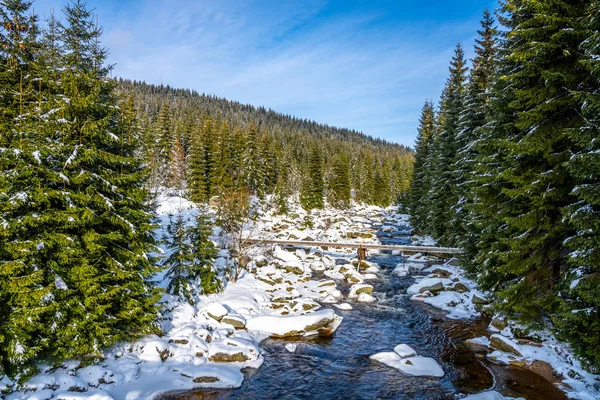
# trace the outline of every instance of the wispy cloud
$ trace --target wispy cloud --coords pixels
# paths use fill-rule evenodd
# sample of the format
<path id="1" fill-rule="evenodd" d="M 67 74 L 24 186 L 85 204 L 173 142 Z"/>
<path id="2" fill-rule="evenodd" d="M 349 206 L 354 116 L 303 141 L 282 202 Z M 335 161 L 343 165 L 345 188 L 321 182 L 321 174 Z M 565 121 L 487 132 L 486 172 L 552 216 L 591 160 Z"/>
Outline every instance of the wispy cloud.
<path id="1" fill-rule="evenodd" d="M 447 74 L 447 65 L 456 42 L 462 41 L 469 53 L 482 5 L 473 5 L 473 14 L 461 19 L 447 20 L 441 17 L 418 21 L 406 20 L 396 13 L 376 8 L 341 7 L 321 0 L 273 2 L 249 1 L 177 1 L 151 0 L 141 1 L 93 0 L 88 5 L 97 8 L 101 25 L 105 27 L 104 43 L 110 50 L 110 62 L 116 63 L 115 75 L 192 89 L 330 124 L 361 130 L 365 133 L 408 145 L 413 145 L 420 108 L 426 98 L 437 100 Z M 62 7 L 59 0 L 39 0 L 37 10 Z"/>

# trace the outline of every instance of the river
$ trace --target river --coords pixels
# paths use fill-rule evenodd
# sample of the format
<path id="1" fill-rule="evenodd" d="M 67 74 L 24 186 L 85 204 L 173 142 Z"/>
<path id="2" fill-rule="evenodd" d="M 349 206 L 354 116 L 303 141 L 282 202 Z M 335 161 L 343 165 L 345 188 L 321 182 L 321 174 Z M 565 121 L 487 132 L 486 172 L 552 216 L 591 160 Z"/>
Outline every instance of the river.
<path id="1" fill-rule="evenodd" d="M 162 399 L 347 399 L 454 399 L 460 393 L 470 394 L 489 389 L 497 390 L 505 395 L 529 399 L 562 400 L 568 398 L 548 381 L 527 370 L 494 364 L 464 345 L 465 339 L 483 335 L 490 321 L 483 318 L 474 321 L 448 320 L 442 312 L 420 302 L 411 302 L 405 290 L 414 282 L 414 277 L 396 277 L 390 273 L 398 263 L 402 261 L 402 257 L 390 254 L 377 254 L 368 259 L 379 264 L 382 269 L 381 280 L 372 282 L 377 303 L 353 303 L 354 310 L 342 313 L 344 320 L 332 339 L 269 339 L 261 343 L 265 361 L 260 370 L 246 370 L 246 378 L 241 388 L 230 390 L 203 390 L 165 395 Z M 377 362 L 370 360 L 369 356 L 382 351 L 390 351 L 399 343 L 406 343 L 416 350 L 418 354 L 436 359 L 447 374 L 442 378 L 412 377 Z M 385 244 L 410 244 L 409 226 L 399 226 L 397 233 L 378 233 L 379 240 Z M 296 352 L 289 352 L 284 346 L 291 342 L 298 345 Z M 341 291 L 348 288 L 342 284 Z"/>

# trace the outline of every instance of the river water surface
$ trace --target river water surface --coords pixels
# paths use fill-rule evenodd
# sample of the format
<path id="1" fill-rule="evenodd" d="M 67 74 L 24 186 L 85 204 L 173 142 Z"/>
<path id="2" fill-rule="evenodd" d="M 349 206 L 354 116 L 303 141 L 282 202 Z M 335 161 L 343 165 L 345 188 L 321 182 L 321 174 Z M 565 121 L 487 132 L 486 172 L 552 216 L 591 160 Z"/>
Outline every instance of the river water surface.
<path id="1" fill-rule="evenodd" d="M 398 263 L 402 262 L 402 257 L 389 254 L 378 254 L 368 259 L 380 265 L 382 280 L 372 282 L 377 303 L 353 303 L 354 309 L 348 312 L 337 311 L 345 318 L 332 339 L 269 339 L 261 343 L 264 354 L 264 364 L 257 370 L 248 370 L 242 387 L 234 390 L 202 390 L 166 395 L 161 398 L 182 400 L 199 399 L 456 399 L 460 393 L 468 394 L 493 389 L 510 396 L 544 400 L 563 400 L 567 397 L 549 382 L 527 370 L 495 365 L 473 352 L 463 344 L 466 339 L 483 335 L 490 321 L 483 319 L 472 321 L 455 321 L 445 318 L 444 313 L 422 303 L 410 301 L 405 289 L 414 282 L 414 277 L 396 277 L 390 273 Z M 399 343 L 406 343 L 415 349 L 419 355 L 431 357 L 439 362 L 446 374 L 443 378 L 412 377 L 372 360 L 368 357 L 382 351 L 391 351 Z M 380 241 L 385 244 L 410 244 L 409 226 L 401 226 L 397 233 L 378 233 Z M 298 350 L 294 353 L 287 351 L 285 345 L 290 342 L 298 344 Z"/>

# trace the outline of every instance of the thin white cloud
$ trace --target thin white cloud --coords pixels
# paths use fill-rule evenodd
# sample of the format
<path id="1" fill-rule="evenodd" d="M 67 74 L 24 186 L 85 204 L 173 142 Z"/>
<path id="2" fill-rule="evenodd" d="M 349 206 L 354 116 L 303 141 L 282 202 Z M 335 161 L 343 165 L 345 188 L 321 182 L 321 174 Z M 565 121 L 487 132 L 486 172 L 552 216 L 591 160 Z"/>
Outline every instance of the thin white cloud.
<path id="1" fill-rule="evenodd" d="M 426 97 L 436 101 L 447 74 L 447 65 L 456 42 L 472 38 L 478 22 L 468 21 L 431 26 L 415 25 L 396 26 L 388 22 L 380 23 L 381 14 L 336 14 L 325 17 L 321 15 L 326 5 L 325 1 L 269 2 L 268 6 L 256 1 L 182 1 L 150 0 L 130 3 L 94 0 L 89 5 L 95 6 L 105 30 L 103 42 L 110 50 L 110 63 L 116 63 L 115 75 L 196 90 L 326 123 L 361 130 L 368 134 L 409 145 L 413 145 L 419 112 Z M 57 2 L 57 0 L 38 1 L 38 8 Z M 469 52 L 471 40 L 463 45 Z"/>

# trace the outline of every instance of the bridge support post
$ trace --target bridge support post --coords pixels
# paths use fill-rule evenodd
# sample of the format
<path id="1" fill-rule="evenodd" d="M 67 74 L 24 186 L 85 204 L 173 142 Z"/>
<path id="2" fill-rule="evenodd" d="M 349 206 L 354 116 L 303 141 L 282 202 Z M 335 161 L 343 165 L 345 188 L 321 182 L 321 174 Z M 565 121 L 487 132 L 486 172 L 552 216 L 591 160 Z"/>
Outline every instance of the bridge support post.
<path id="1" fill-rule="evenodd" d="M 359 261 L 365 261 L 367 257 L 367 249 L 362 247 L 359 247 L 358 250 L 358 257 Z"/>

